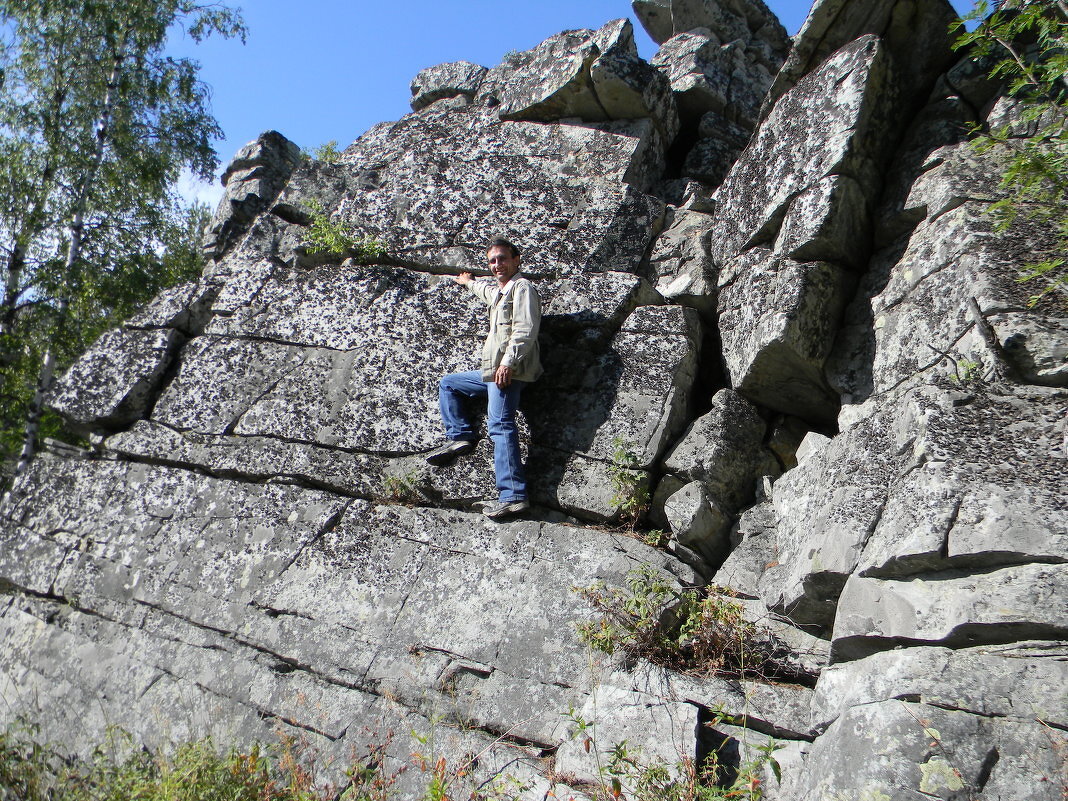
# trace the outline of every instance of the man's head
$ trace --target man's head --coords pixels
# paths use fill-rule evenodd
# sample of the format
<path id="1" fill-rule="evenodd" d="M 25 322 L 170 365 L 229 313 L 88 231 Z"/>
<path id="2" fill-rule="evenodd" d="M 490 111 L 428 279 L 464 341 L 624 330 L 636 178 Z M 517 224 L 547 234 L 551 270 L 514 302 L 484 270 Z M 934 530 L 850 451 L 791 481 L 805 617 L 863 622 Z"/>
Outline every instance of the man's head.
<path id="1" fill-rule="evenodd" d="M 489 268 L 494 277 L 498 280 L 500 286 L 504 287 L 519 270 L 520 264 L 520 253 L 518 248 L 508 240 L 499 238 L 491 241 L 488 245 L 486 255 Z"/>

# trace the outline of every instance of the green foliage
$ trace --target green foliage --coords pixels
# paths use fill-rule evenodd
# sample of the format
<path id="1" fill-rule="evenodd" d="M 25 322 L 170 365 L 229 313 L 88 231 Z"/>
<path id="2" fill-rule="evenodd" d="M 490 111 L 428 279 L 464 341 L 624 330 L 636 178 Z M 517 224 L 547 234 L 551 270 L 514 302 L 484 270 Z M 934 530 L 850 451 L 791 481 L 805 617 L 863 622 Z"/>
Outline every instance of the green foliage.
<path id="1" fill-rule="evenodd" d="M 134 746 L 131 736 L 117 729 L 110 730 L 104 742 L 95 748 L 89 761 L 70 759 L 53 746 L 38 744 L 34 728 L 21 725 L 0 733 L 0 798 L 29 801 L 216 801 L 333 801 L 335 788 L 313 782 L 306 753 L 293 739 L 283 739 L 278 747 L 266 750 L 256 746 L 246 752 L 234 749 L 221 753 L 210 739 L 182 744 L 171 755 L 153 754 Z"/>
<path id="2" fill-rule="evenodd" d="M 4 356 L 0 361 L 0 460 L 5 463 L 0 474 L 10 474 L 12 461 L 21 446 L 24 426 L 44 352 L 49 346 L 55 350 L 59 369 L 65 369 L 105 331 L 116 326 L 165 288 L 199 278 L 203 263 L 199 239 L 211 215 L 207 206 L 195 205 L 168 214 L 161 218 L 153 237 L 138 250 L 116 256 L 90 273 L 84 273 L 72 284 L 66 324 L 57 333 L 51 330 L 52 305 L 46 302 L 33 303 L 21 310 L 10 333 L 0 337 L 5 343 L 0 349 Z M 67 431 L 60 417 L 47 412 L 41 423 L 41 436 L 79 443 L 78 438 Z"/>
<path id="3" fill-rule="evenodd" d="M 327 164 L 334 164 L 340 161 L 342 154 L 337 148 L 337 140 L 331 140 L 320 145 L 314 152 L 313 157 L 320 162 Z"/>
<path id="4" fill-rule="evenodd" d="M 640 463 L 638 457 L 623 438 L 617 436 L 613 441 L 613 460 L 609 468 L 610 478 L 614 493 L 610 503 L 616 508 L 619 516 L 633 531 L 648 509 L 650 500 L 647 478 L 639 471 Z"/>
<path id="5" fill-rule="evenodd" d="M 2 420 L 5 455 L 10 455 L 13 417 L 39 415 L 39 400 L 26 403 L 40 377 L 45 380 L 91 340 L 101 323 L 144 301 L 146 286 L 167 284 L 166 270 L 188 274 L 193 255 L 180 267 L 168 239 L 183 216 L 183 203 L 172 189 L 183 169 L 208 179 L 218 163 L 211 142 L 221 131 L 210 113 L 207 87 L 198 78 L 196 61 L 166 55 L 167 32 L 182 29 L 197 42 L 210 34 L 244 37 L 240 14 L 220 4 L 203 5 L 193 0 L 131 0 L 121 3 L 84 2 L 80 0 L 0 0 L 0 262 L 4 279 L 0 291 L 0 393 L 4 400 Z M 30 444 L 37 431 L 28 426 Z M 47 420 L 40 434 L 51 433 Z"/>
<path id="6" fill-rule="evenodd" d="M 390 766 L 393 735 L 367 732 L 368 745 L 361 753 L 355 751 L 341 787 L 321 779 L 316 751 L 304 742 L 282 734 L 275 746 L 222 750 L 209 738 L 181 744 L 170 755 L 137 748 L 129 734 L 113 728 L 88 760 L 71 759 L 54 746 L 40 744 L 37 729 L 22 723 L 0 732 L 0 801 L 384 801 L 401 800 L 396 780 L 411 767 L 426 775 L 426 801 L 514 801 L 530 787 L 511 776 L 500 772 L 475 786 L 471 772 L 480 755 L 472 755 L 453 767 L 444 758 L 433 754 L 433 735 L 415 737 L 420 746 L 430 749 L 426 755 L 417 749 L 409 763 Z"/>
<path id="7" fill-rule="evenodd" d="M 566 715 L 574 725 L 570 736 L 581 743 L 585 751 L 595 756 L 597 779 L 594 796 L 605 801 L 757 801 L 764 797 L 762 775 L 766 766 L 780 780 L 780 768 L 772 754 L 778 745 L 770 739 L 763 745 L 753 749 L 755 757 L 734 768 L 721 762 L 720 750 L 714 750 L 700 763 L 688 755 L 670 763 L 660 757 L 645 759 L 639 749 L 631 747 L 625 740 L 614 744 L 607 750 L 607 759 L 602 759 L 596 738 L 596 723 L 583 719 L 572 707 Z M 714 728 L 724 719 L 718 716 L 709 724 Z"/>
<path id="8" fill-rule="evenodd" d="M 350 227 L 341 221 L 332 219 L 318 200 L 312 199 L 308 204 L 310 211 L 311 222 L 308 228 L 307 244 L 307 253 L 322 253 L 340 258 L 345 257 L 352 257 L 359 263 L 374 263 L 387 255 L 384 244 L 370 237 L 361 237 Z"/>
<path id="9" fill-rule="evenodd" d="M 1068 291 L 1068 268 L 1062 254 L 1068 249 L 1068 87 L 1064 81 L 1068 71 L 1068 4 L 1063 0 L 1032 0 L 1026 3 L 997 3 L 993 10 L 986 0 L 981 0 L 956 28 L 960 31 L 955 46 L 990 62 L 989 76 L 1004 82 L 1010 95 L 1023 104 L 1018 125 L 976 130 L 975 146 L 982 152 L 993 151 L 1004 156 L 1005 165 L 1000 184 L 1009 194 L 990 208 L 1001 231 L 1010 227 L 1020 215 L 1052 227 L 1058 240 L 1044 258 L 1025 267 L 1018 280 L 1039 286 L 1027 305 L 1034 307 L 1047 297 L 1065 306 L 1064 298 Z M 973 31 L 964 30 L 967 21 L 979 21 Z"/>
<path id="10" fill-rule="evenodd" d="M 954 366 L 954 375 L 950 378 L 956 383 L 965 384 L 981 380 L 983 364 L 980 362 L 962 358 L 953 362 Z"/>
<path id="11" fill-rule="evenodd" d="M 414 503 L 423 499 L 423 495 L 419 488 L 420 480 L 420 474 L 414 469 L 401 474 L 386 474 L 382 478 L 383 493 L 387 499 L 402 503 Z"/>
<path id="12" fill-rule="evenodd" d="M 650 565 L 642 565 L 627 574 L 625 588 L 608 588 L 603 582 L 575 589 L 600 615 L 598 619 L 579 624 L 578 631 L 581 641 L 609 655 L 619 651 L 631 658 L 642 658 L 680 670 L 705 675 L 762 676 L 769 659 L 755 626 L 745 618 L 743 607 L 730 598 L 727 590 L 715 587 L 700 590 L 679 588 L 670 583 Z"/>

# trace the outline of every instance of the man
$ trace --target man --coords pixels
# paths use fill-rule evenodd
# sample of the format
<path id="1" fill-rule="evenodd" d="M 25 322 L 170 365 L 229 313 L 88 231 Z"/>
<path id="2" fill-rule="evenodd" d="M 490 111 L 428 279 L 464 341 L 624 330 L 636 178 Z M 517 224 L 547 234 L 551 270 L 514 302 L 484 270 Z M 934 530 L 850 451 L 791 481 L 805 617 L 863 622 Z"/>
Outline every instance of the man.
<path id="1" fill-rule="evenodd" d="M 531 282 L 519 274 L 520 252 L 515 245 L 505 239 L 493 239 L 487 249 L 487 263 L 495 281 L 476 280 L 466 271 L 453 279 L 489 305 L 489 334 L 483 346 L 480 370 L 445 375 L 439 382 L 439 403 L 448 441 L 425 457 L 430 464 L 443 465 L 472 450 L 479 438 L 463 405 L 465 399 L 486 397 L 488 401 L 487 429 L 494 446 L 494 462 L 498 500 L 485 505 L 484 514 L 498 520 L 515 515 L 529 508 L 524 468 L 522 464 L 515 416 L 523 388 L 542 374 L 538 344 L 540 320 L 540 299 Z"/>

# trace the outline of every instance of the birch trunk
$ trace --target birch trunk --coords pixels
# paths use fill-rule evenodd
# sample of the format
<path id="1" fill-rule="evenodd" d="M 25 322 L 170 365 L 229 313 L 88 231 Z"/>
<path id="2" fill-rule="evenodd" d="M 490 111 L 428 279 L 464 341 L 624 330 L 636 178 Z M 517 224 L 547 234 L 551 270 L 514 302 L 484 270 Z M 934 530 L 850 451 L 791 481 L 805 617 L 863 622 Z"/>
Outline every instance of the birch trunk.
<path id="1" fill-rule="evenodd" d="M 116 52 L 96 130 L 93 158 L 84 175 L 76 196 L 72 220 L 68 228 L 69 241 L 64 267 L 64 274 L 67 280 L 67 290 L 59 301 L 52 328 L 51 343 L 46 352 L 39 372 L 37 386 L 27 417 L 23 440 L 23 447 L 14 471 L 16 477 L 24 473 L 36 453 L 41 418 L 46 400 L 53 384 L 56 362 L 55 349 L 66 324 L 71 292 L 81 251 L 84 229 L 84 222 L 88 199 L 105 152 L 117 93 L 118 81 L 123 61 L 124 42 Z"/>

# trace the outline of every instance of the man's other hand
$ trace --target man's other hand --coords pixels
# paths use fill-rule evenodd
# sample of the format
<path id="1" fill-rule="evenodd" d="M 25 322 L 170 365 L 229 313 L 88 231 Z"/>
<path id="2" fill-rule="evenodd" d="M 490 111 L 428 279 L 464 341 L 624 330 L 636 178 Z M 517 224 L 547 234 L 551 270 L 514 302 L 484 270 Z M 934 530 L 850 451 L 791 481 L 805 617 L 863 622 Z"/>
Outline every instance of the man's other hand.
<path id="1" fill-rule="evenodd" d="M 502 365 L 496 369 L 494 376 L 494 383 L 501 389 L 507 388 L 510 384 L 512 380 L 513 369 L 509 367 Z"/>
<path id="2" fill-rule="evenodd" d="M 467 286 L 466 285 L 472 282 L 473 278 L 472 274 L 469 272 L 463 272 L 456 276 L 455 275 L 453 280 L 459 284 Z"/>

